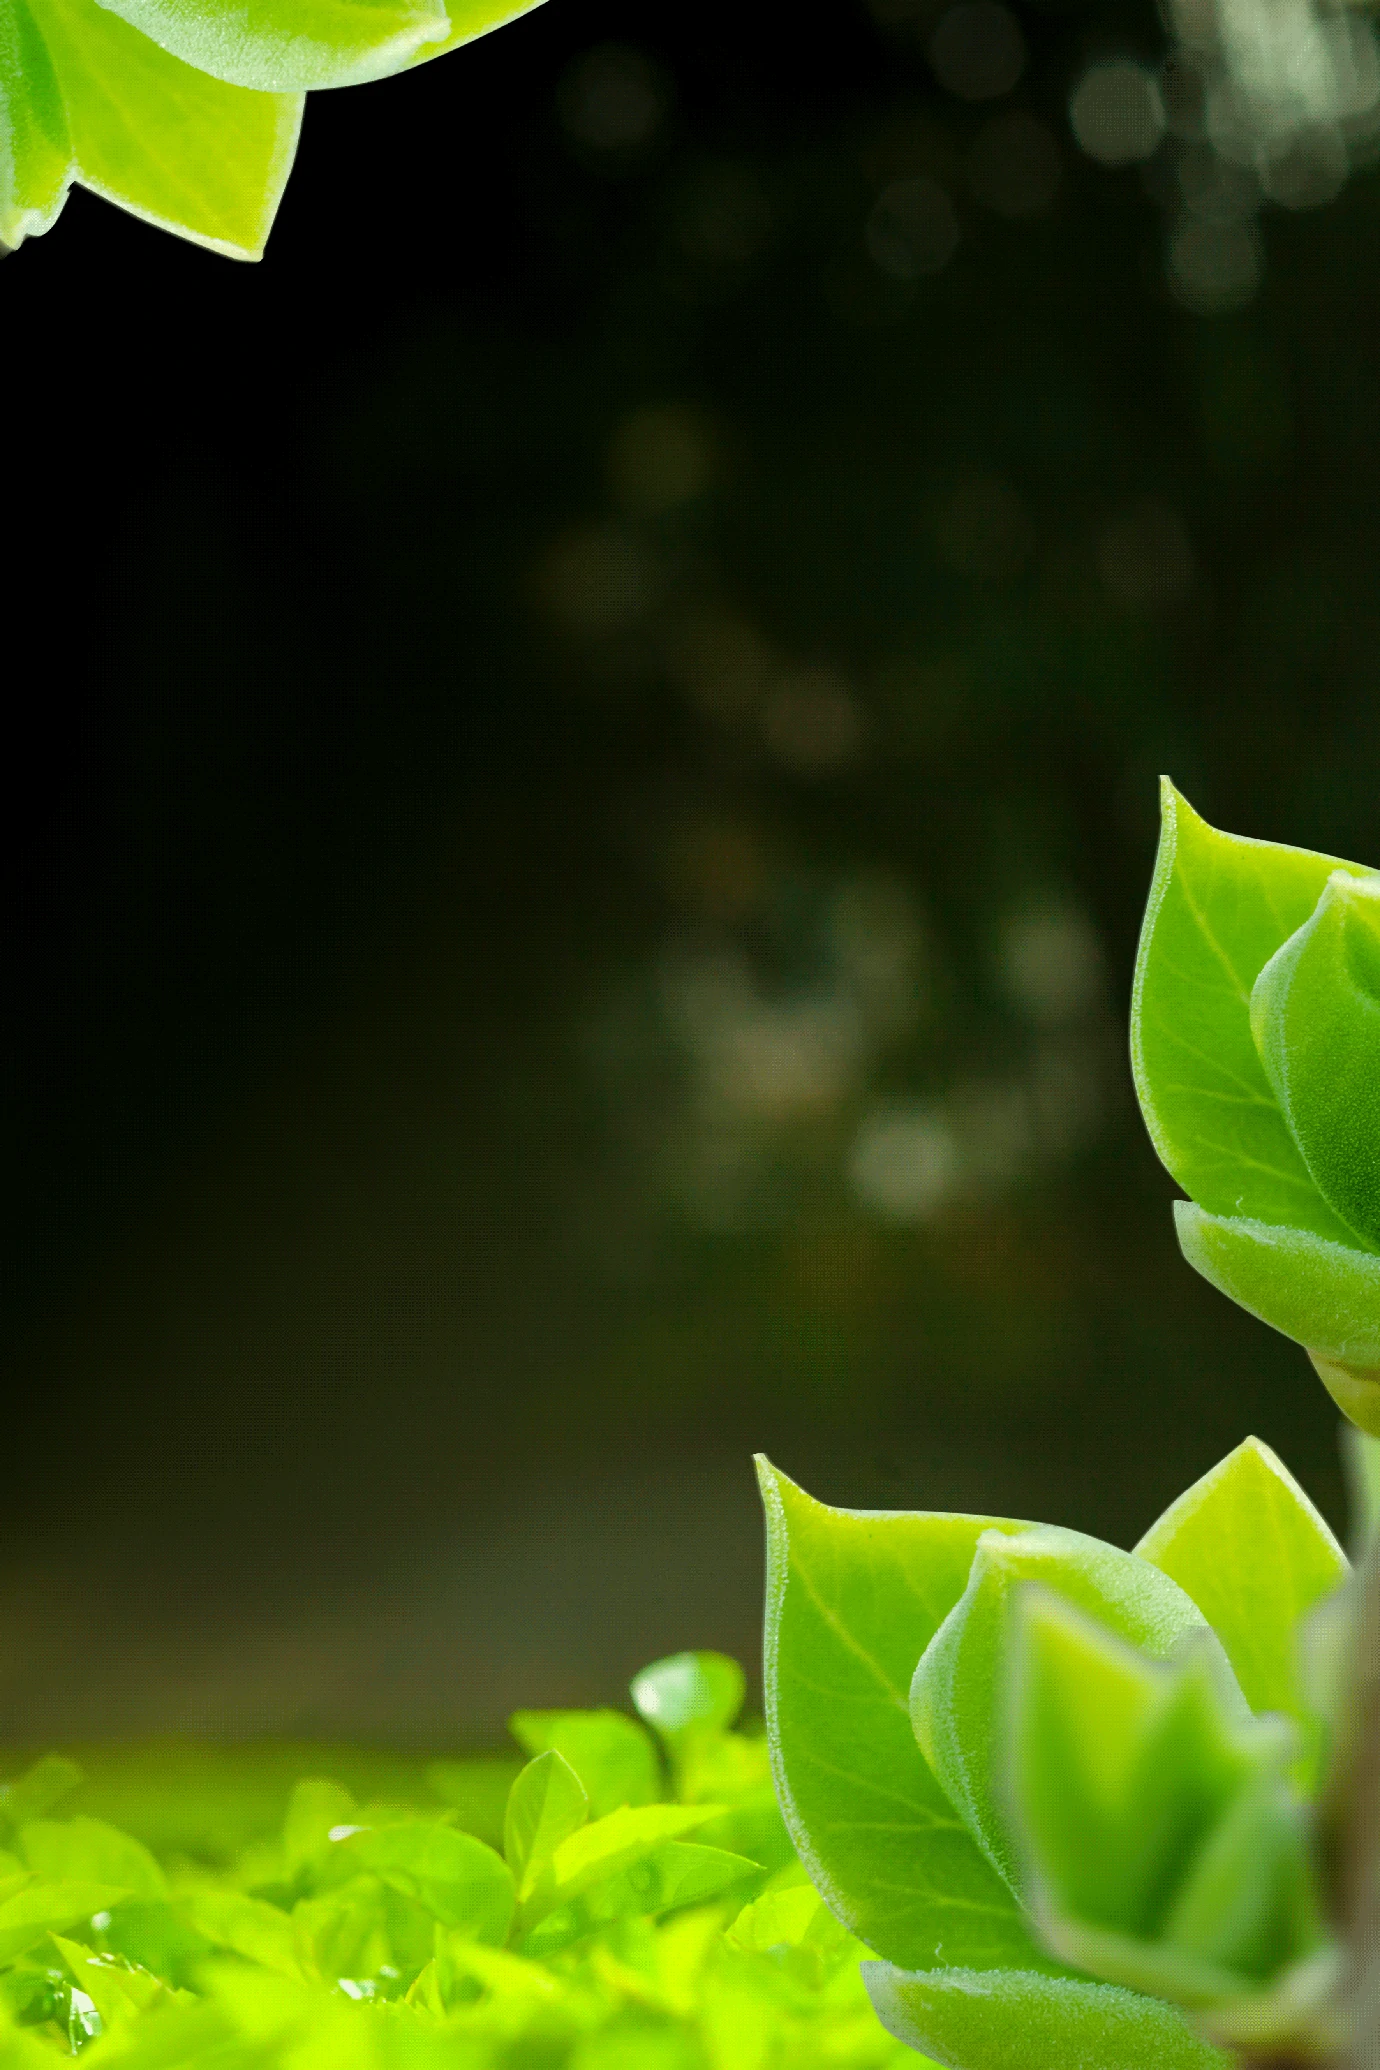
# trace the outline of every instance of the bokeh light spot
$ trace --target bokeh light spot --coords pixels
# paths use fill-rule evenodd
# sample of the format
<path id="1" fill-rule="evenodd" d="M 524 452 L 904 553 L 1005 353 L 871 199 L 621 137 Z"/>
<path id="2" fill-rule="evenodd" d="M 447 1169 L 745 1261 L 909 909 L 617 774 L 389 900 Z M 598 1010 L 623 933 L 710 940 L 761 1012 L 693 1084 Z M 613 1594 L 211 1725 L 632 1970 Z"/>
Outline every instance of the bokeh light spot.
<path id="1" fill-rule="evenodd" d="M 1110 520 L 1098 541 L 1098 566 L 1104 586 L 1117 602 L 1134 609 L 1152 609 L 1177 603 L 1190 591 L 1193 579 L 1193 556 L 1187 535 L 1178 514 L 1159 500 L 1145 497 L 1127 505 Z"/>
<path id="2" fill-rule="evenodd" d="M 1172 238 L 1169 251 L 1170 282 L 1179 298 L 1190 308 L 1202 313 L 1224 312 L 1245 306 L 1253 299 L 1261 279 L 1261 257 L 1259 237 L 1252 222 L 1214 224 L 1191 218 L 1182 223 Z"/>
<path id="3" fill-rule="evenodd" d="M 1118 166 L 1145 161 L 1155 152 L 1165 131 L 1165 111 L 1157 83 L 1145 67 L 1128 58 L 1097 62 L 1084 73 L 1070 98 L 1069 115 L 1075 138 L 1084 152 L 1105 165 Z"/>
<path id="4" fill-rule="evenodd" d="M 653 405 L 633 411 L 619 424 L 611 442 L 608 463 L 610 482 L 616 502 L 632 514 L 660 514 L 695 499 L 709 486 L 714 470 L 712 443 L 707 427 L 694 410 L 679 405 Z"/>
<path id="5" fill-rule="evenodd" d="M 559 111 L 566 130 L 575 141 L 604 154 L 632 153 L 651 142 L 670 105 L 670 86 L 658 67 L 639 51 L 617 44 L 599 47 L 576 61 L 565 74 L 558 92 Z"/>
<path id="6" fill-rule="evenodd" d="M 953 95 L 971 102 L 997 98 L 1016 86 L 1026 63 L 1026 45 L 1016 16 L 997 0 L 962 0 L 942 15 L 929 46 L 930 63 L 940 83 Z"/>

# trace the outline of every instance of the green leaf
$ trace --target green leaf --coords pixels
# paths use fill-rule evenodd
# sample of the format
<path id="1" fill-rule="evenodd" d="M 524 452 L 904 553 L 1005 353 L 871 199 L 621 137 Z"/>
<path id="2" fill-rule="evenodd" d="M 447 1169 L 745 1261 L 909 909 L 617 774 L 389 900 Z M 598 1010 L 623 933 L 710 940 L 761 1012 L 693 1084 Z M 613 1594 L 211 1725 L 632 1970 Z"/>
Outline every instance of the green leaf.
<path id="1" fill-rule="evenodd" d="M 198 1882 L 178 1894 L 187 1923 L 216 1947 L 228 1949 L 271 1972 L 296 1978 L 301 1972 L 293 1920 L 276 1907 L 234 1889 L 207 1882 Z"/>
<path id="2" fill-rule="evenodd" d="M 634 1916 L 655 1917 L 680 1908 L 702 1904 L 763 1873 L 755 1862 L 721 1849 L 673 1840 L 659 1843 L 629 1865 L 593 1883 L 582 1894 L 544 1914 L 519 1942 L 524 1956 L 545 1958 L 615 1920 Z"/>
<path id="3" fill-rule="evenodd" d="M 1174 1210 L 1179 1243 L 1187 1261 L 1230 1299 L 1308 1349 L 1320 1373 L 1345 1414 L 1364 1429 L 1380 1437 L 1380 1388 L 1373 1376 L 1380 1363 L 1380 1257 L 1300 1230 L 1209 1214 L 1192 1202 L 1176 1202 Z"/>
<path id="4" fill-rule="evenodd" d="M 412 1821 L 358 1832 L 339 1843 L 352 1857 L 405 1895 L 413 1898 L 445 1926 L 465 1930 L 480 1941 L 498 1946 L 504 1940 L 515 1909 L 515 1885 L 511 1870 L 494 1850 L 475 1837 L 435 1823 Z"/>
<path id="5" fill-rule="evenodd" d="M 630 1688 L 635 1707 L 673 1752 L 693 1737 L 725 1731 L 734 1724 L 742 1705 L 745 1683 L 742 1669 L 736 1661 L 719 1653 L 701 1651 L 676 1654 L 650 1665 L 635 1676 Z"/>
<path id="6" fill-rule="evenodd" d="M 1220 833 L 1199 817 L 1166 779 L 1162 787 L 1163 820 L 1160 847 L 1138 954 L 1132 1006 L 1132 1062 L 1140 1104 L 1156 1151 L 1179 1184 L 1209 1213 L 1291 1226 L 1340 1243 L 1352 1240 L 1349 1230 L 1322 1198 L 1281 1113 L 1251 1033 L 1251 990 L 1270 957 L 1308 920 L 1333 871 L 1354 869 L 1332 857 Z"/>
<path id="7" fill-rule="evenodd" d="M 1283 1719 L 1243 1716 L 1238 1688 L 1209 1634 L 1196 1634 L 1169 1663 L 1154 1662 L 1042 1589 L 1029 1588 L 1018 1596 L 1008 1747 L 1013 1805 L 1026 1858 L 1027 1883 L 1047 1940 L 1065 1959 L 1107 1981 L 1202 2006 L 1233 2000 L 1316 1948 L 1319 1933 L 1299 1807 L 1283 1780 L 1295 1737 Z"/>
<path id="8" fill-rule="evenodd" d="M 219 80 L 245 88 L 276 94 L 360 84 L 396 72 L 450 39 L 452 24 L 443 0 L 102 0 L 102 4 L 173 56 Z"/>
<path id="9" fill-rule="evenodd" d="M 410 62 L 414 65 L 428 62 L 468 43 L 530 12 L 540 0 L 499 0 L 497 7 L 492 0 L 449 0 L 450 30 L 441 42 L 420 46 Z"/>
<path id="10" fill-rule="evenodd" d="M 145 2012 L 166 2002 L 170 1994 L 166 1985 L 154 1975 L 107 1955 L 93 1955 L 89 1949 L 52 1933 L 49 1938 L 78 1987 L 92 1999 L 105 2030 L 126 2021 L 136 2012 Z"/>
<path id="11" fill-rule="evenodd" d="M 624 1805 L 637 1806 L 655 1803 L 663 1794 L 661 1771 L 655 1749 L 643 1726 L 615 1710 L 605 1709 L 589 1711 L 519 1711 L 511 1717 L 508 1727 L 525 1751 L 532 1756 L 554 1748 L 573 1768 L 589 1798 L 591 1815 L 597 1819 Z"/>
<path id="12" fill-rule="evenodd" d="M 1270 959 L 1258 976 L 1251 995 L 1252 1032 L 1267 1076 L 1315 1186 L 1340 1218 L 1370 1249 L 1380 1248 L 1380 936 L 1380 879 L 1337 869 L 1329 878 L 1313 913 Z"/>
<path id="13" fill-rule="evenodd" d="M 25 0 L 10 0 L 0 12 L 0 244 L 15 249 L 29 236 L 40 234 L 51 228 L 64 204 L 75 170 L 65 109 L 49 53 Z"/>
<path id="14" fill-rule="evenodd" d="M 1349 1421 L 1342 1426 L 1351 1511 L 1351 1535 L 1360 1555 L 1380 1530 L 1380 1437 L 1369 1435 Z"/>
<path id="15" fill-rule="evenodd" d="M 1219 1658 L 1226 1682 L 1237 1689 L 1220 1644 L 1209 1632 L 1201 1611 L 1174 1581 L 1143 1560 L 1082 1534 L 1038 1525 L 1015 1534 L 989 1529 L 978 1541 L 965 1591 L 934 1635 L 916 1670 L 910 1697 L 911 1719 L 927 1760 L 969 1831 L 1011 1888 L 1019 1886 L 1019 1851 L 1011 1831 L 1006 1795 L 1006 1695 L 1015 1633 L 1011 1613 L 1013 1591 L 1038 1581 L 1131 1644 L 1162 1660 L 1192 1632 Z M 1243 1715 L 1247 1709 L 1238 1689 L 1235 1697 Z"/>
<path id="16" fill-rule="evenodd" d="M 890 2033 L 910 2047 L 963 2070 L 1230 2070 L 1231 2059 L 1192 2032 L 1177 2009 L 1159 2000 L 1100 1983 L 1013 1970 L 941 1969 L 909 1974 L 884 1962 L 864 1963 L 864 1978 L 879 2018 Z"/>
<path id="17" fill-rule="evenodd" d="M 1272 1450 L 1252 1436 L 1175 1501 L 1135 1548 L 1136 1554 L 1170 1576 L 1192 1598 L 1222 1642 L 1247 1701 L 1255 1711 L 1280 1711 L 1305 1720 L 1308 1711 L 1300 1683 L 1298 1635 L 1301 1619 L 1347 1577 L 1349 1563 L 1327 1524 Z"/>
<path id="18" fill-rule="evenodd" d="M 793 1839 L 814 1882 L 837 1917 L 869 1947 L 910 1967 L 957 1961 L 980 1967 L 1054 1970 L 1057 1966 L 1036 1946 L 1014 1898 L 971 1839 L 917 1746 L 909 1718 L 908 1694 L 916 1662 L 965 1588 L 977 1542 L 996 1520 L 943 1515 L 847 1511 L 817 1503 L 762 1459 L 758 1467 L 768 1526 L 768 1581 L 764 1665 L 768 1727 L 780 1803 Z"/>
<path id="19" fill-rule="evenodd" d="M 61 92 L 79 179 L 85 186 L 142 218 L 228 256 L 256 259 L 262 251 L 293 162 L 302 112 L 301 95 L 254 92 L 221 82 L 165 51 L 94 0 L 30 0 Z"/>
<path id="20" fill-rule="evenodd" d="M 505 1816 L 504 1853 L 516 1880 L 519 1902 L 529 1896 L 538 1872 L 561 1843 L 586 1823 L 590 1803 L 581 1783 L 564 1757 L 552 1747 L 525 1766 L 512 1787 Z"/>
<path id="21" fill-rule="evenodd" d="M 559 1844 L 543 1864 L 520 1913 L 517 1931 L 523 1937 L 548 1913 L 651 1855 L 663 1841 L 677 1838 L 717 1817 L 720 1806 L 653 1805 L 635 1808 L 624 1807 L 581 1828 Z"/>
<path id="22" fill-rule="evenodd" d="M 157 1861 L 139 1841 L 98 1819 L 82 1817 L 63 1822 L 33 1821 L 21 1830 L 19 1845 L 24 1859 L 33 1870 L 52 1880 L 97 1882 L 122 1888 L 130 1896 L 154 1900 L 167 1897 L 167 1880 Z"/>
<path id="23" fill-rule="evenodd" d="M 285 1817 L 282 1836 L 284 1868 L 290 1880 L 314 1866 L 330 1853 L 332 1832 L 356 1821 L 357 1813 L 354 1797 L 339 1784 L 327 1779 L 305 1778 L 293 1787 Z"/>
<path id="24" fill-rule="evenodd" d="M 118 1902 L 125 1893 L 116 1887 L 98 1882 L 34 1880 L 25 1879 L 22 1888 L 14 1889 L 15 1878 L 0 1884 L 0 1963 L 8 1962 L 43 1940 L 50 1931 L 61 1931 Z"/>

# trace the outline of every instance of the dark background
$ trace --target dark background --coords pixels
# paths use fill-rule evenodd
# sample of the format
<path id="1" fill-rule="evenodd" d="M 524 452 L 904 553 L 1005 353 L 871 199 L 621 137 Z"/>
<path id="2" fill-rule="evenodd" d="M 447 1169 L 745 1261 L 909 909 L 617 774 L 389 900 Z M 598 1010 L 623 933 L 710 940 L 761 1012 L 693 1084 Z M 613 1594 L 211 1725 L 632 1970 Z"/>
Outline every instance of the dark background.
<path id="1" fill-rule="evenodd" d="M 924 57 L 931 13 L 553 0 L 489 40 L 397 81 L 311 100 L 298 168 L 261 267 L 211 258 L 86 197 L 0 271 L 10 395 L 2 1332 L 8 1472 L 0 1535 L 0 1728 L 11 1736 L 318 1732 L 427 1743 L 492 1738 L 510 1705 L 611 1699 L 645 1657 L 689 1644 L 756 1649 L 761 1544 L 747 1459 L 759 1447 L 828 1500 L 1034 1513 L 1126 1541 L 1248 1429 L 1275 1443 L 1334 1518 L 1341 1504 L 1332 1416 L 1300 1353 L 1226 1305 L 1183 1267 L 1124 1061 L 1126 998 L 1164 768 L 1219 825 L 1379 861 L 1376 504 L 1380 440 L 1380 187 L 1365 173 L 1325 208 L 1265 211 L 1263 285 L 1243 309 L 1201 314 L 1170 291 L 1163 164 L 1108 170 L 1077 149 L 1064 108 L 1090 57 L 1161 50 L 1151 11 L 1111 0 L 1020 13 L 1030 62 L 999 103 L 946 94 Z M 1051 192 L 1013 212 L 983 201 L 984 124 L 1015 109 L 1053 140 Z M 891 263 L 877 197 L 920 177 L 952 195 L 957 249 L 932 273 Z"/>

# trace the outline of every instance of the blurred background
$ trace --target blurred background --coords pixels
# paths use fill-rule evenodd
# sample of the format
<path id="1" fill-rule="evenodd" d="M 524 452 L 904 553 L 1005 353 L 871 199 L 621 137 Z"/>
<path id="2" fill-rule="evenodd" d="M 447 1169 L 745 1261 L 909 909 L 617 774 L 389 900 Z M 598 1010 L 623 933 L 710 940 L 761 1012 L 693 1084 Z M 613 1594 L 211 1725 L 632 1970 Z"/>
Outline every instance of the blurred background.
<path id="1" fill-rule="evenodd" d="M 300 162 L 263 266 L 236 268 L 77 195 L 59 229 L 2 268 L 12 414 L 35 458 L 7 474 L 9 626 L 30 625 L 30 663 L 12 663 L 0 1305 L 10 1489 L 0 1526 L 0 1732 L 24 1742 L 153 1733 L 356 1737 L 401 1747 L 495 1744 L 511 1706 L 613 1701 L 644 1659 L 688 1645 L 757 1652 L 762 1544 L 748 1455 L 760 1448 L 826 1500 L 1043 1516 L 1131 1543 L 1168 1499 L 1251 1429 L 1278 1446 L 1334 1520 L 1343 1509 L 1332 1414 L 1302 1358 L 1184 1268 L 1124 1061 L 1128 979 L 1155 843 L 1159 770 L 1222 826 L 1380 862 L 1380 174 L 1371 171 L 1380 70 L 1370 27 L 1298 0 L 1155 15 L 1146 0 L 842 0 L 803 15 L 765 6 L 554 0 L 494 38 L 396 82 L 311 100 Z"/>

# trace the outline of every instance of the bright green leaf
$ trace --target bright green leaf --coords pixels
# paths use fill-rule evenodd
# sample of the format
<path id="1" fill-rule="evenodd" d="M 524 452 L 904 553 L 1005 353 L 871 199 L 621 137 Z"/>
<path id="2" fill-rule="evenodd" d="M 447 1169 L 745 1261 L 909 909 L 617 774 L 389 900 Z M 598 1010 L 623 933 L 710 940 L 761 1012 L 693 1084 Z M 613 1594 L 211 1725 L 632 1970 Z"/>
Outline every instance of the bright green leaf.
<path id="1" fill-rule="evenodd" d="M 356 1821 L 356 1807 L 354 1797 L 339 1784 L 327 1779 L 306 1778 L 295 1785 L 290 1796 L 282 1836 L 284 1868 L 289 1879 L 296 1877 L 330 1852 L 332 1832 Z"/>
<path id="2" fill-rule="evenodd" d="M 989 1529 L 978 1540 L 966 1589 L 931 1640 L 916 1669 L 910 1697 L 911 1718 L 925 1757 L 975 1840 L 1012 1889 L 1019 1883 L 1018 1850 L 1011 1833 L 1006 1794 L 1006 1696 L 1014 1631 L 1011 1613 L 1013 1591 L 1038 1581 L 1121 1638 L 1162 1660 L 1192 1632 L 1219 1657 L 1225 1680 L 1235 1688 L 1226 1659 L 1195 1604 L 1176 1583 L 1143 1560 L 1083 1534 L 1037 1525 L 1017 1534 Z"/>
<path id="3" fill-rule="evenodd" d="M 761 1874 L 758 1864 L 725 1850 L 672 1840 L 654 1845 L 631 1864 L 586 1885 L 582 1893 L 544 1913 L 523 1937 L 520 1945 L 525 1955 L 544 1958 L 612 1921 L 632 1917 L 654 1917 L 682 1907 L 704 1903 Z"/>
<path id="4" fill-rule="evenodd" d="M 516 1903 L 513 1873 L 497 1853 L 477 1838 L 445 1826 L 418 1820 L 358 1832 L 339 1843 L 356 1861 L 426 1908 L 445 1926 L 465 1930 L 482 1943 L 502 1944 Z"/>
<path id="5" fill-rule="evenodd" d="M 510 1730 L 526 1752 L 533 1756 L 553 1747 L 570 1764 L 588 1795 L 592 1817 L 598 1819 L 624 1805 L 637 1806 L 652 1804 L 663 1795 L 660 1767 L 654 1747 L 645 1729 L 636 1721 L 610 1709 L 587 1711 L 519 1711 L 509 1721 Z"/>
<path id="6" fill-rule="evenodd" d="M 9 1962 L 44 1939 L 50 1931 L 62 1931 L 117 1903 L 125 1893 L 117 1887 L 95 1882 L 61 1881 L 36 1878 L 24 1881 L 22 1888 L 13 1888 L 18 1879 L 8 1879 L 0 1887 L 0 1963 Z"/>
<path id="7" fill-rule="evenodd" d="M 761 1459 L 759 1470 L 768 1528 L 768 1583 L 765 1644 L 765 1696 L 779 1798 L 791 1835 L 814 1882 L 838 1918 L 869 1947 L 910 1967 L 961 1960 L 980 1967 L 1055 1969 L 1033 1940 L 1014 1898 L 975 1845 L 915 1743 L 907 1697 L 916 1662 L 966 1587 L 977 1541 L 995 1520 L 943 1515 L 847 1511 L 819 1504 Z"/>
<path id="8" fill-rule="evenodd" d="M 25 0 L 9 0 L 0 11 L 0 244 L 12 248 L 50 228 L 63 207 L 75 171 L 65 109 L 46 46 Z"/>
<path id="9" fill-rule="evenodd" d="M 269 1971 L 293 1978 L 301 1974 L 294 1926 L 289 1916 L 270 1904 L 228 1887 L 200 1881 L 179 1893 L 180 1905 L 189 1924 L 216 1947 L 228 1949 Z"/>
<path id="10" fill-rule="evenodd" d="M 1229 2058 L 1193 2033 L 1175 2008 L 1156 1999 L 1100 1983 L 1012 1970 L 941 1969 L 909 1974 L 886 1963 L 865 1963 L 864 1977 L 878 2015 L 888 2031 L 911 2047 L 963 2070 L 1229 2070 Z"/>
<path id="11" fill-rule="evenodd" d="M 687 1738 L 726 1730 L 734 1724 L 743 1703 L 744 1677 L 740 1664 L 723 1654 L 702 1651 L 681 1653 L 659 1661 L 642 1670 L 630 1684 L 634 1706 L 670 1748 L 676 1751 Z"/>
<path id="12" fill-rule="evenodd" d="M 156 1860 L 139 1841 L 100 1820 L 81 1816 L 66 1822 L 33 1821 L 21 1829 L 19 1848 L 29 1867 L 49 1879 L 98 1882 L 122 1888 L 133 1897 L 158 1900 L 167 1896 L 167 1880 Z"/>
<path id="13" fill-rule="evenodd" d="M 1349 1565 L 1331 1530 L 1274 1452 L 1256 1438 L 1247 1439 L 1175 1501 L 1135 1548 L 1136 1554 L 1170 1576 L 1195 1602 L 1223 1644 L 1249 1705 L 1256 1711 L 1275 1710 L 1301 1718 L 1306 1713 L 1299 1678 L 1298 1631 L 1301 1618 L 1345 1579 Z"/>
<path id="14" fill-rule="evenodd" d="M 1138 955 L 1132 1007 L 1132 1061 L 1141 1107 L 1155 1148 L 1172 1175 L 1203 1208 L 1214 1214 L 1280 1224 L 1345 1243 L 1351 1233 L 1320 1195 L 1280 1111 L 1251 1034 L 1251 990 L 1268 960 L 1309 917 L 1334 870 L 1354 867 L 1312 852 L 1228 835 L 1211 828 L 1165 780 L 1161 842 Z"/>
<path id="15" fill-rule="evenodd" d="M 231 257 L 256 258 L 261 254 L 294 159 L 301 116 L 301 95 L 258 93 L 222 82 L 169 54 L 94 0 L 30 0 L 62 95 L 81 183 L 140 217 Z"/>
<path id="16" fill-rule="evenodd" d="M 104 2029 L 125 2022 L 134 2014 L 164 2004 L 169 1996 L 168 1988 L 159 1978 L 109 1955 L 93 1955 L 89 1949 L 51 1933 L 49 1938 L 78 1987 L 92 1999 Z"/>
<path id="17" fill-rule="evenodd" d="M 519 1933 L 525 1935 L 549 1912 L 576 1899 L 597 1884 L 619 1874 L 650 1855 L 664 1841 L 681 1837 L 717 1816 L 718 1806 L 653 1805 L 635 1808 L 624 1807 L 580 1829 L 564 1840 L 544 1863 L 519 1916 Z"/>
<path id="18" fill-rule="evenodd" d="M 586 1823 L 590 1801 L 573 1769 L 558 1751 L 552 1747 L 529 1763 L 515 1780 L 505 1814 L 504 1853 L 516 1880 L 519 1902 L 529 1896 L 537 1874 L 558 1846 Z"/>
<path id="19" fill-rule="evenodd" d="M 1256 979 L 1251 998 L 1252 1033 L 1273 1091 L 1315 1186 L 1340 1218 L 1370 1249 L 1380 1248 L 1380 879 L 1337 869 L 1330 877 L 1312 914 L 1269 960 Z"/>
<path id="20" fill-rule="evenodd" d="M 1352 1513 L 1351 1534 L 1361 1554 L 1380 1529 L 1380 1437 L 1370 1435 L 1349 1422 L 1342 1426 Z"/>

